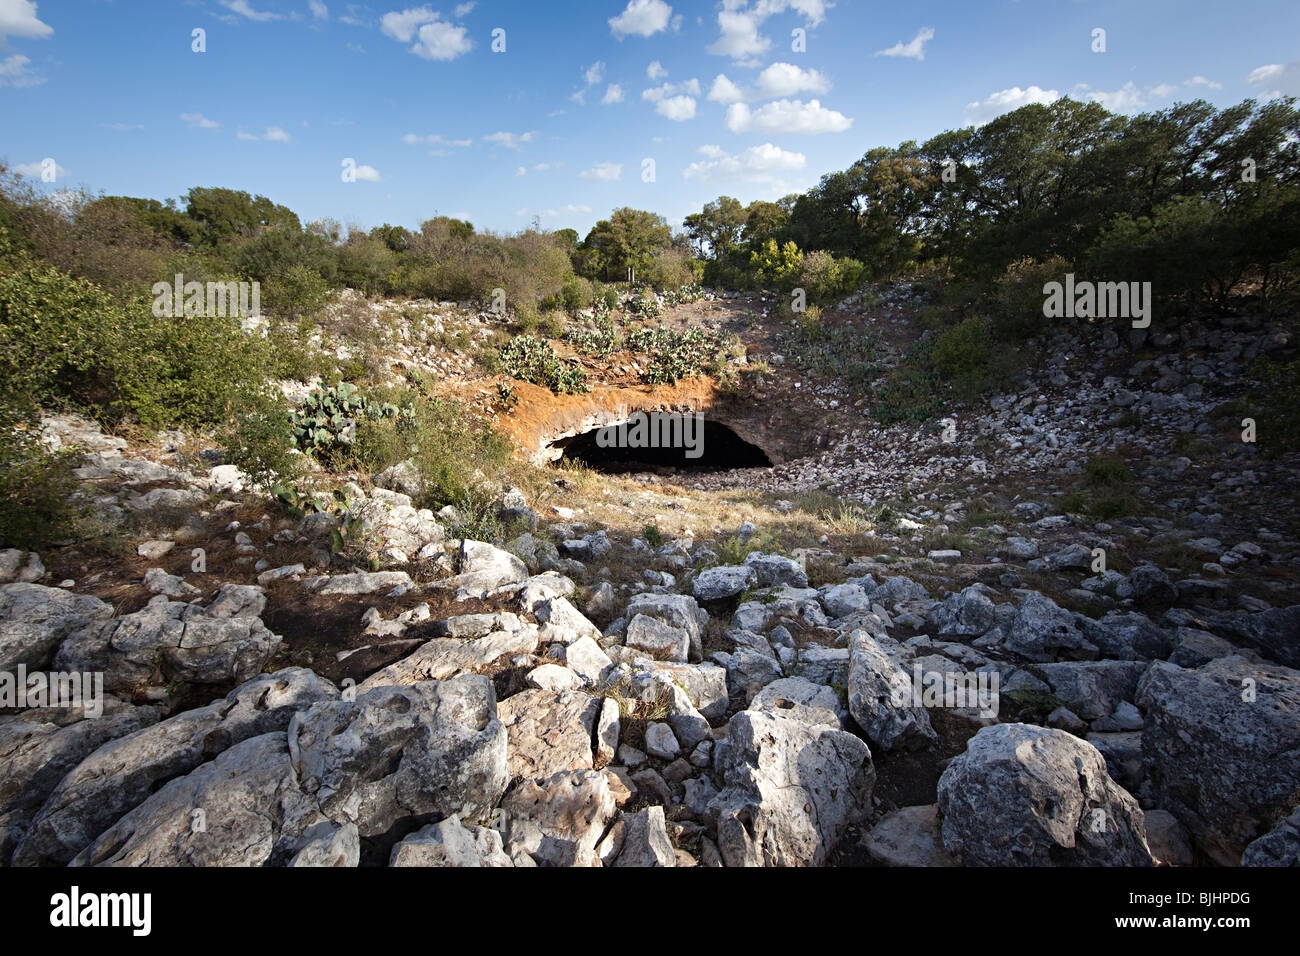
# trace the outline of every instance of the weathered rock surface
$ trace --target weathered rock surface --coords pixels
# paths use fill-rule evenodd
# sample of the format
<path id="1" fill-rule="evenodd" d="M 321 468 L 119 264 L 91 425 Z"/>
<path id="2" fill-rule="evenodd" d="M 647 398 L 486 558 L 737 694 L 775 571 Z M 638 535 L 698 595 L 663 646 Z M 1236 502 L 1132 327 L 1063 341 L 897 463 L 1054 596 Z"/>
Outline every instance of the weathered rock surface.
<path id="1" fill-rule="evenodd" d="M 333 685 L 304 668 L 294 668 L 259 676 L 230 692 L 225 698 L 114 739 L 87 756 L 61 779 L 44 803 L 14 856 L 15 864 L 64 864 L 130 809 L 138 805 L 165 782 L 185 774 L 242 740 L 286 729 L 296 712 L 317 702 L 335 699 L 339 695 Z"/>
<path id="2" fill-rule="evenodd" d="M 288 744 L 301 789 L 316 801 L 322 814 L 338 823 L 355 822 L 362 837 L 385 832 L 398 817 L 431 813 L 472 817 L 484 816 L 499 800 L 507 785 L 506 729 L 497 716 L 496 698 L 490 681 L 483 676 L 465 675 L 442 681 L 421 683 L 406 687 L 379 687 L 351 700 L 324 701 L 294 715 L 288 730 Z"/>
<path id="3" fill-rule="evenodd" d="M 69 635 L 112 617 L 112 608 L 96 598 L 31 583 L 0 584 L 0 671 L 14 673 L 20 665 L 30 671 L 46 667 L 60 645 Z"/>
<path id="4" fill-rule="evenodd" d="M 913 686 L 911 676 L 865 631 L 859 630 L 850 635 L 850 661 L 848 681 L 849 710 L 872 744 L 885 751 L 921 749 L 936 742 L 938 738 L 925 708 L 913 705 Z"/>
<path id="5" fill-rule="evenodd" d="M 817 866 L 824 862 L 844 831 L 869 804 L 876 776 L 868 747 L 860 739 L 840 729 L 835 713 L 794 704 L 761 710 L 746 710 L 731 718 L 727 746 L 719 761 L 725 785 L 713 804 L 717 811 L 718 847 L 727 866 Z"/>
<path id="6" fill-rule="evenodd" d="M 1108 776 L 1104 759 L 1094 747 L 1067 732 L 1023 724 L 1001 724 L 980 730 L 969 742 L 966 751 L 953 759 L 939 780 L 938 792 L 944 848 L 965 866 L 1075 866 L 1079 865 L 1150 866 L 1142 812 L 1135 799 Z"/>
<path id="7" fill-rule="evenodd" d="M 1193 670 L 1165 662 L 1155 662 L 1140 683 L 1136 701 L 1147 717 L 1142 743 L 1158 805 L 1172 812 L 1187 827 L 1199 848 L 1223 866 L 1237 865 L 1247 845 L 1273 828 L 1295 805 L 1300 794 L 1300 672 L 1276 665 L 1252 663 L 1240 657 L 1225 657 Z"/>

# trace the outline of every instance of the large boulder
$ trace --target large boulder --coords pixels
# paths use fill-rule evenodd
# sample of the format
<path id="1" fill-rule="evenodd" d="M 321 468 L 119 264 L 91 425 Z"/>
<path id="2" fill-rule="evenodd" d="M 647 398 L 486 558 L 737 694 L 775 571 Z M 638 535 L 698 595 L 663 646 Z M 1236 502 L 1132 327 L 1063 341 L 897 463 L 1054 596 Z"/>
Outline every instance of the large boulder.
<path id="1" fill-rule="evenodd" d="M 924 707 L 914 704 L 914 690 L 911 677 L 865 630 L 857 630 L 850 635 L 850 657 L 848 681 L 849 710 L 872 744 L 886 751 L 922 749 L 936 742 L 938 738 Z"/>
<path id="2" fill-rule="evenodd" d="M 300 790 L 284 732 L 276 732 L 245 740 L 185 776 L 170 781 L 107 829 L 70 862 L 74 866 L 262 866 L 277 856 L 288 857 L 297 837 L 307 828 L 323 822 L 315 802 Z"/>
<path id="3" fill-rule="evenodd" d="M 1060 700 L 1082 719 L 1090 721 L 1113 714 L 1120 703 L 1133 700 L 1139 681 L 1146 669 L 1146 663 L 1139 661 L 1104 661 L 1074 661 L 1042 664 L 1037 669 Z"/>
<path id="4" fill-rule="evenodd" d="M 1033 661 L 1050 661 L 1060 657 L 1075 659 L 1095 659 L 1098 655 L 1098 648 L 1088 640 L 1078 626 L 1075 615 L 1061 608 L 1049 598 L 1037 592 L 1031 592 L 1022 600 L 1008 626 L 1004 647 Z"/>
<path id="5" fill-rule="evenodd" d="M 979 636 L 991 630 L 997 623 L 995 605 L 978 585 L 973 585 L 950 595 L 930 612 L 929 620 L 939 636 Z"/>
<path id="6" fill-rule="evenodd" d="M 726 786 L 711 804 L 717 812 L 718 847 L 727 866 L 818 866 L 824 863 L 843 833 L 869 805 L 876 776 L 869 749 L 859 738 L 842 730 L 834 712 L 785 701 L 767 709 L 741 711 L 729 723 L 727 745 L 720 749 L 717 762 Z"/>
<path id="7" fill-rule="evenodd" d="M 505 846 L 512 857 L 525 852 L 539 865 L 560 866 L 599 866 L 595 849 L 616 809 L 615 799 L 604 773 L 591 770 L 566 770 L 540 780 L 525 780 L 516 785 L 502 802 Z"/>
<path id="8" fill-rule="evenodd" d="M 103 672 L 105 692 L 130 695 L 145 687 L 177 682 L 214 685 L 242 683 L 262 671 L 282 640 L 266 628 L 259 618 L 250 616 L 230 617 L 216 616 L 200 606 L 156 598 L 140 611 L 83 627 L 65 639 L 54 658 L 53 667 L 62 671 Z"/>
<path id="9" fill-rule="evenodd" d="M 790 558 L 776 554 L 766 554 L 755 551 L 748 554 L 744 562 L 746 566 L 753 568 L 757 575 L 757 583 L 759 587 L 778 586 L 789 586 L 799 588 L 807 587 L 808 583 L 807 573 L 802 565 Z"/>
<path id="10" fill-rule="evenodd" d="M 536 626 L 528 625 L 514 631 L 496 631 L 485 636 L 467 640 L 452 638 L 435 638 L 422 645 L 406 657 L 370 675 L 357 687 L 360 694 L 382 686 L 405 686 L 432 680 L 442 680 L 463 674 L 477 673 L 491 667 L 503 658 L 532 653 L 538 645 L 538 634 Z"/>
<path id="11" fill-rule="evenodd" d="M 0 781 L 0 864 L 8 862 L 18 844 L 26 835 L 30 822 L 61 779 L 90 754 L 109 741 L 127 735 L 158 720 L 158 713 L 153 707 L 106 706 L 104 714 L 91 718 L 43 709 L 0 719 L 0 763 L 5 769 Z"/>
<path id="12" fill-rule="evenodd" d="M 688 633 L 691 658 L 699 660 L 702 656 L 702 640 L 709 618 L 708 613 L 700 607 L 695 599 L 687 595 L 644 593 L 631 597 L 625 614 L 630 621 L 640 613 L 672 626 L 684 629 Z"/>
<path id="13" fill-rule="evenodd" d="M 495 693 L 488 677 L 464 674 L 444 681 L 419 683 L 408 687 L 380 687 L 350 700 L 321 702 L 295 715 L 288 728 L 288 741 L 300 787 L 317 801 L 323 814 L 337 823 L 355 822 L 362 837 L 386 832 L 395 820 L 410 815 L 432 814 L 477 817 L 487 814 L 498 802 L 507 785 L 507 729 L 498 718 Z"/>
<path id="14" fill-rule="evenodd" d="M 660 620 L 645 614 L 637 614 L 628 621 L 625 643 L 628 648 L 643 652 L 651 658 L 668 661 L 684 662 L 688 660 L 690 649 L 690 635 L 685 628 L 675 627 Z"/>
<path id="15" fill-rule="evenodd" d="M 1234 657 L 1219 658 L 1194 670 L 1166 662 L 1154 662 L 1138 686 L 1137 702 L 1144 712 L 1143 748 L 1157 803 L 1177 816 L 1203 851 L 1221 865 L 1237 865 L 1247 845 L 1273 828 L 1300 800 L 1300 671 Z"/>
<path id="16" fill-rule="evenodd" d="M 1235 638 L 1237 642 L 1256 649 L 1265 656 L 1287 667 L 1300 668 L 1300 604 L 1284 608 L 1270 608 L 1252 615 L 1226 614 L 1215 624 L 1216 628 Z"/>
<path id="17" fill-rule="evenodd" d="M 498 714 L 509 736 L 509 779 L 548 778 L 562 771 L 592 769 L 594 761 L 593 740 L 602 707 L 601 698 L 579 691 L 550 691 L 537 689 L 520 691 L 499 704 Z"/>
<path id="18" fill-rule="evenodd" d="M 1078 865 L 1151 866 L 1142 813 L 1136 800 L 1108 776 L 1104 759 L 1095 747 L 1064 731 L 1013 722 L 984 728 L 969 740 L 967 750 L 953 759 L 940 777 L 937 800 L 943 817 L 942 831 L 944 848 L 964 865 L 989 866 L 1074 866 Z"/>
<path id="19" fill-rule="evenodd" d="M 755 586 L 758 579 L 758 573 L 753 566 L 718 566 L 701 571 L 696 576 L 693 583 L 693 594 L 698 601 L 707 603 L 728 600 Z"/>
<path id="20" fill-rule="evenodd" d="M 32 826 L 14 856 L 15 864 L 46 865 L 66 863 L 122 815 L 138 805 L 167 781 L 186 774 L 238 742 L 287 728 L 296 712 L 320 701 L 337 699 L 339 693 L 333 685 L 304 668 L 291 668 L 267 675 L 261 675 L 231 691 L 224 699 L 184 712 L 108 742 L 84 758 L 59 781 L 32 822 Z"/>
<path id="21" fill-rule="evenodd" d="M 46 667 L 60 644 L 71 634 L 112 617 L 112 607 L 94 597 L 30 583 L 0 584 L 0 672 L 15 673 L 20 665 L 30 671 Z"/>

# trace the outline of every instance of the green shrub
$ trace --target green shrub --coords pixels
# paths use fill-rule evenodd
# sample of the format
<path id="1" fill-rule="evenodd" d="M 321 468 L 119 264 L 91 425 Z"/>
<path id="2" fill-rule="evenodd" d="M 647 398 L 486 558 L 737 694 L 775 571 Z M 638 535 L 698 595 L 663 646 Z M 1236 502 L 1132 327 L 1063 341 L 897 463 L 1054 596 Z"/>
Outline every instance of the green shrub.
<path id="1" fill-rule="evenodd" d="M 562 283 L 560 295 L 563 307 L 571 313 L 590 307 L 595 300 L 595 293 L 591 281 L 583 277 L 574 276 L 567 279 Z"/>
<path id="2" fill-rule="evenodd" d="M 272 315 L 292 320 L 316 314 L 328 303 L 331 295 L 329 285 L 319 272 L 304 266 L 291 266 L 281 274 L 272 275 L 262 282 L 261 297 L 263 309 Z"/>
<path id="3" fill-rule="evenodd" d="M 1058 256 L 1042 261 L 1026 258 L 1012 262 L 995 282 L 992 296 L 994 319 L 992 330 L 999 340 L 1018 339 L 1038 334 L 1044 331 L 1048 322 L 1043 313 L 1045 297 L 1044 286 L 1050 282 L 1063 282 L 1071 267 L 1066 261 Z"/>
<path id="4" fill-rule="evenodd" d="M 587 392 L 586 374 L 578 363 L 562 361 L 548 344 L 530 335 L 522 335 L 514 338 L 500 351 L 501 367 L 505 374 L 523 381 L 544 386 L 559 394 Z"/>
<path id="5" fill-rule="evenodd" d="M 142 297 L 120 303 L 89 282 L 18 255 L 0 263 L 0 391 L 12 396 L 16 405 L 53 406 L 61 404 L 79 406 L 106 424 L 130 418 L 147 427 L 215 425 L 228 420 L 266 391 L 277 370 L 276 347 L 273 339 L 241 331 L 237 320 L 221 318 L 153 316 L 148 300 Z"/>
<path id="6" fill-rule="evenodd" d="M 804 256 L 793 241 L 788 241 L 779 247 L 774 239 L 767 239 L 759 250 L 751 253 L 750 266 L 758 278 L 779 288 L 792 288 L 797 284 Z"/>
<path id="7" fill-rule="evenodd" d="M 356 437 L 358 426 L 365 420 L 373 422 L 413 415 L 410 405 L 402 408 L 388 402 L 379 402 L 366 397 L 354 384 L 342 383 L 331 387 L 312 391 L 299 409 L 294 410 L 290 416 L 293 446 L 320 458 L 327 458 L 336 453 L 340 447 L 352 444 Z"/>
<path id="8" fill-rule="evenodd" d="M 1092 486 L 1118 486 L 1126 484 L 1132 480 L 1132 474 L 1126 463 L 1117 456 L 1109 455 L 1103 455 L 1092 458 L 1085 465 L 1085 474 L 1087 483 Z"/>
<path id="9" fill-rule="evenodd" d="M 832 253 L 820 250 L 804 254 L 798 273 L 798 285 L 804 289 L 811 301 L 824 303 L 844 296 L 853 291 L 861 280 L 864 270 L 863 264 L 853 259 L 837 259 Z"/>
<path id="10" fill-rule="evenodd" d="M 993 345 L 990 336 L 990 323 L 982 317 L 972 317 L 946 329 L 937 336 L 930 357 L 931 366 L 953 394 L 960 398 L 972 398 L 987 384 L 990 376 Z"/>
<path id="11" fill-rule="evenodd" d="M 39 549 L 70 534 L 79 511 L 71 498 L 77 484 L 72 472 L 77 456 L 64 452 L 53 452 L 40 442 L 38 423 L 11 406 L 0 408 L 0 548 Z"/>

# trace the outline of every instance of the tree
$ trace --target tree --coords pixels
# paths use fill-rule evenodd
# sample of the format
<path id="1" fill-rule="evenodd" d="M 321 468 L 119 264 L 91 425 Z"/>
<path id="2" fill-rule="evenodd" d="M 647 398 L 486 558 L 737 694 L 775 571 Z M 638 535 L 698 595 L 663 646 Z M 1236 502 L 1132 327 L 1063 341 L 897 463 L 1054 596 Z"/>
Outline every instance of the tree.
<path id="1" fill-rule="evenodd" d="M 709 255 L 715 261 L 723 259 L 738 244 L 746 222 L 746 210 L 738 200 L 728 196 L 724 196 L 705 205 L 702 212 L 688 215 L 684 218 L 683 225 L 699 256 Z"/>
<path id="2" fill-rule="evenodd" d="M 284 206 L 276 204 L 264 196 L 252 196 L 247 192 L 221 188 L 193 187 L 186 194 L 186 215 L 198 225 L 200 241 L 210 245 L 216 245 L 230 240 L 253 238 L 268 229 L 287 229 L 294 232 L 301 231 L 301 224 L 296 214 Z"/>
<path id="3" fill-rule="evenodd" d="M 790 215 L 788 208 L 776 203 L 761 200 L 752 202 L 746 207 L 742 240 L 751 252 L 760 249 L 765 241 L 770 238 L 780 241 L 789 225 Z"/>
<path id="4" fill-rule="evenodd" d="M 609 220 L 599 220 L 583 241 L 582 250 L 591 254 L 584 262 L 591 278 L 595 273 L 606 279 L 622 279 L 630 268 L 634 271 L 646 269 L 657 252 L 670 246 L 672 240 L 671 231 L 665 219 L 660 215 L 627 207 L 615 209 Z"/>

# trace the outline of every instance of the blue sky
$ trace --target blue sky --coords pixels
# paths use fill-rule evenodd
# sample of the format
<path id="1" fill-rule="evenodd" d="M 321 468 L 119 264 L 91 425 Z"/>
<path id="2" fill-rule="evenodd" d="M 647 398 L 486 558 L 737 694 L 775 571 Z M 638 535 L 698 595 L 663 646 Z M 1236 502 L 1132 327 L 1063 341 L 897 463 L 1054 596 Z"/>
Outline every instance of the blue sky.
<path id="1" fill-rule="evenodd" d="M 583 231 L 621 204 L 652 209 L 675 223 L 718 195 L 770 200 L 814 184 L 822 173 L 847 167 L 869 149 L 987 120 L 1005 109 L 1066 94 L 1130 113 L 1200 97 L 1224 106 L 1252 96 L 1300 95 L 1300 4 L 1292 0 L 1118 0 L 977 0 L 893 3 L 828 0 L 621 0 L 433 3 L 321 0 L 0 0 L 0 159 L 38 176 L 42 159 L 53 158 L 59 177 L 45 189 L 84 186 L 95 192 L 167 198 L 194 186 L 227 186 L 269 196 L 309 220 L 327 216 L 367 228 L 385 221 L 412 227 L 435 213 L 468 218 L 478 227 L 515 232 L 539 217 L 544 227 Z M 205 52 L 194 52 L 193 30 L 205 30 Z M 1096 28 L 1105 29 L 1105 52 L 1093 52 Z M 343 182 L 345 159 L 353 159 L 359 176 Z M 804 50 L 795 50 L 794 30 L 804 30 Z"/>

